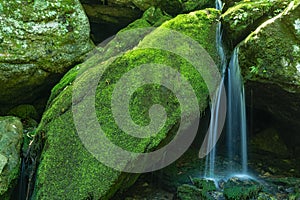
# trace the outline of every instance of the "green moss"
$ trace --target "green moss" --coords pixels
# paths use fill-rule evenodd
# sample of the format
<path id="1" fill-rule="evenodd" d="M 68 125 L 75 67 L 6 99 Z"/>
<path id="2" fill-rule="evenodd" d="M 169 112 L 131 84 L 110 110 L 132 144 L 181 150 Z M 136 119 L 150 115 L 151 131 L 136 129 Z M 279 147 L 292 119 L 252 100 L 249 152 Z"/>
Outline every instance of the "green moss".
<path id="1" fill-rule="evenodd" d="M 229 200 L 242 200 L 253 199 L 257 199 L 259 193 L 262 189 L 262 186 L 257 182 L 250 180 L 240 180 L 234 177 L 225 183 L 224 188 L 224 196 Z"/>
<path id="2" fill-rule="evenodd" d="M 85 148 L 78 137 L 74 124 L 71 107 L 72 99 L 72 92 L 75 86 L 72 82 L 79 70 L 90 73 L 80 76 L 81 84 L 88 85 L 97 71 L 107 67 L 97 85 L 95 107 L 98 121 L 107 138 L 115 144 L 126 150 L 134 152 L 146 152 L 151 151 L 161 145 L 167 137 L 174 137 L 175 129 L 181 118 L 181 110 L 178 100 L 172 92 L 159 84 L 150 84 L 138 88 L 131 97 L 129 107 L 130 115 L 135 123 L 142 126 L 149 124 L 150 120 L 148 115 L 149 109 L 153 104 L 161 104 L 168 115 L 167 121 L 158 133 L 154 136 L 143 139 L 132 137 L 123 132 L 116 123 L 111 110 L 112 95 L 117 83 L 124 74 L 144 64 L 152 63 L 158 66 L 165 65 L 179 71 L 184 78 L 191 84 L 196 94 L 201 113 L 207 106 L 209 92 L 201 76 L 191 63 L 181 57 L 170 52 L 151 48 L 143 49 L 142 47 L 149 42 L 157 41 L 158 35 L 163 42 L 165 32 L 159 29 L 143 38 L 137 49 L 128 50 L 137 42 L 135 37 L 135 43 L 131 43 L 127 46 L 116 39 L 85 62 L 71 70 L 54 89 L 46 111 L 36 132 L 38 139 L 44 135 L 45 143 L 41 157 L 33 199 L 43 200 L 60 199 L 108 199 L 118 190 L 122 190 L 130 186 L 139 175 L 126 174 L 107 167 L 95 159 Z M 217 12 L 214 10 L 194 12 L 185 16 L 180 16 L 161 25 L 188 35 L 199 43 L 205 42 L 204 46 L 215 56 L 216 49 L 210 46 L 208 41 L 213 38 L 211 44 L 214 44 L 215 33 L 210 31 L 215 29 Z M 106 60 L 113 55 L 118 55 L 120 49 L 126 52 L 109 65 Z M 187 104 L 187 111 L 186 120 L 191 123 L 194 110 Z M 149 75 L 161 83 L 160 73 L 156 73 Z M 179 89 L 181 77 L 178 77 L 178 84 L 174 84 L 174 90 Z M 183 50 L 189 50 L 187 46 L 178 43 Z M 138 81 L 138 76 L 131 83 L 133 87 Z M 197 31 L 191 31 L 194 23 L 194 29 L 201 28 Z M 83 102 L 81 101 L 76 105 L 83 106 Z M 183 91 L 189 99 L 187 91 Z M 102 153 L 109 155 L 109 151 Z M 125 88 L 123 94 L 127 94 Z M 86 126 L 90 126 L 89 121 Z M 140 38 L 144 37 L 143 33 Z"/>
<path id="3" fill-rule="evenodd" d="M 201 197 L 201 190 L 197 188 L 194 186 L 189 185 L 185 184 L 179 187 L 178 188 L 177 192 L 177 196 L 179 200 L 194 200 L 199 199 L 199 200 L 203 199 Z"/>
<path id="4" fill-rule="evenodd" d="M 161 26 L 164 28 L 169 28 L 180 32 L 192 38 L 198 42 L 210 55 L 217 64 L 219 60 L 215 42 L 216 28 L 220 12 L 215 9 L 206 9 L 204 10 L 197 11 L 184 15 L 179 15 L 173 20 L 168 21 Z"/>
<path id="5" fill-rule="evenodd" d="M 267 82 L 271 83 L 275 81 L 277 85 L 284 88 L 285 90 L 294 92 L 299 90 L 300 80 L 299 71 L 297 67 L 300 62 L 300 52 L 299 48 L 300 44 L 300 38 L 297 34 L 294 25 L 296 19 L 300 18 L 299 11 L 299 3 L 297 4 L 291 3 L 295 6 L 290 6 L 279 15 L 267 21 L 260 26 L 241 43 L 239 57 L 243 75 L 247 79 L 262 82 Z M 251 68 L 254 65 L 256 69 L 256 73 L 251 73 Z"/>
<path id="6" fill-rule="evenodd" d="M 241 1 L 228 9 L 222 16 L 226 38 L 230 39 L 233 43 L 232 46 L 234 46 L 240 42 L 241 40 L 245 38 L 253 31 L 262 23 L 272 17 L 276 16 L 285 9 L 288 4 L 291 0 L 282 1 L 282 0 L 271 1 L 267 0 L 259 0 L 257 1 Z"/>

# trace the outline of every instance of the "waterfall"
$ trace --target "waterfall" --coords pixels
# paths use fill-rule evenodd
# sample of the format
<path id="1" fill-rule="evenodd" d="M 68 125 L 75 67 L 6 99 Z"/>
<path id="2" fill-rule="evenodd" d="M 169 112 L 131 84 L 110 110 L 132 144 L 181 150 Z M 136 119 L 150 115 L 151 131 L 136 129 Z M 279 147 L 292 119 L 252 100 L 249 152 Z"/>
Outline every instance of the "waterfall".
<path id="1" fill-rule="evenodd" d="M 246 116 L 245 95 L 244 88 L 239 66 L 238 59 L 238 48 L 235 48 L 234 50 L 229 64 L 227 78 L 228 109 L 227 112 L 227 137 L 228 157 L 230 161 L 237 160 L 243 169 L 239 170 L 231 165 L 229 167 L 229 171 L 235 173 L 239 172 L 243 173 L 247 173 L 247 135 L 246 120 Z"/>
<path id="2" fill-rule="evenodd" d="M 225 53 L 222 41 L 222 31 L 221 22 L 219 22 L 216 33 L 216 43 L 218 54 L 220 58 L 220 64 L 221 62 L 220 70 L 222 74 L 220 85 L 211 103 L 211 111 L 210 126 L 199 153 L 199 157 L 201 158 L 207 155 L 204 176 L 206 178 L 214 179 L 217 178 L 215 173 L 216 153 L 216 144 L 220 136 L 221 130 L 222 128 L 219 122 L 226 112 L 226 118 L 227 122 L 226 127 L 227 135 L 228 157 L 230 161 L 238 160 L 242 167 L 240 172 L 231 161 L 228 167 L 230 174 L 242 172 L 240 173 L 247 174 L 247 145 L 246 120 L 245 97 L 244 87 L 243 84 L 238 63 L 238 48 L 235 48 L 228 67 L 227 64 Z M 227 76 L 227 113 L 221 98 L 222 95 L 226 95 L 223 87 L 225 79 Z M 216 0 L 216 9 L 222 10 L 223 5 L 221 0 Z"/>
<path id="3" fill-rule="evenodd" d="M 216 37 L 216 43 L 218 54 L 220 58 L 220 69 L 222 74 L 220 84 L 214 98 L 212 99 L 211 106 L 211 110 L 210 125 L 207 136 L 204 140 L 205 147 L 201 147 L 199 154 L 199 157 L 203 157 L 200 155 L 205 155 L 209 152 L 208 156 L 206 158 L 205 172 L 204 177 L 209 178 L 215 178 L 215 171 L 216 149 L 216 144 L 220 136 L 223 127 L 220 127 L 224 124 L 220 124 L 221 118 L 225 116 L 226 108 L 224 108 L 225 102 L 223 102 L 221 97 L 225 95 L 224 82 L 225 73 L 227 65 L 226 62 L 226 58 L 222 42 L 222 25 L 220 21 L 217 26 Z M 220 0 L 216 0 L 216 8 L 220 11 L 222 8 L 222 3 Z"/>

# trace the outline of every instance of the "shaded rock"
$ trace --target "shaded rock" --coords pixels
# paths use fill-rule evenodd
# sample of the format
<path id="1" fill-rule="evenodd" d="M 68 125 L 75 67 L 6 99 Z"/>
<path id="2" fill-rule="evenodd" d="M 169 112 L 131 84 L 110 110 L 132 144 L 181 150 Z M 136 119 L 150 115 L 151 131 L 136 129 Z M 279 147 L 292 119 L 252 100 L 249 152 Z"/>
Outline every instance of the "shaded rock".
<path id="1" fill-rule="evenodd" d="M 280 135 L 277 130 L 273 128 L 269 128 L 257 134 L 255 137 L 251 138 L 251 144 L 253 147 L 261 150 L 270 152 L 279 155 L 288 157 L 289 153 L 288 149 L 284 142 L 280 137 Z"/>
<path id="2" fill-rule="evenodd" d="M 16 107 L 15 107 L 8 112 L 8 115 L 13 116 L 15 116 L 21 119 L 26 120 L 24 119 L 29 119 L 31 118 L 36 120 L 39 119 L 39 116 L 34 106 L 33 105 L 25 104 L 24 105 L 20 105 Z"/>
<path id="3" fill-rule="evenodd" d="M 144 12 L 153 7 L 163 13 L 163 15 L 170 15 L 175 16 L 180 13 L 187 13 L 193 11 L 198 10 L 209 7 L 214 7 L 214 2 L 209 0 L 204 0 L 200 1 L 194 0 L 183 0 L 185 1 L 177 0 L 120 0 L 103 1 L 91 0 L 80 0 L 83 4 L 84 9 L 88 16 L 91 24 L 91 29 L 92 37 L 93 41 L 97 44 L 108 38 L 127 26 L 127 25 L 140 18 Z M 155 13 L 157 18 L 162 15 L 159 13 Z"/>
<path id="4" fill-rule="evenodd" d="M 21 162 L 20 154 L 21 149 L 22 135 L 22 124 L 18 118 L 14 117 L 0 117 L 0 198 L 5 200 L 9 199 L 10 194 L 10 190 L 16 185 L 16 181 L 19 175 Z"/>
<path id="5" fill-rule="evenodd" d="M 110 5 L 88 4 L 83 4 L 83 6 L 89 18 L 90 22 L 97 23 L 106 23 L 110 24 L 111 23 L 113 24 L 126 25 L 137 19 L 141 16 L 142 12 L 140 10 L 129 7 L 131 6 L 126 7 L 114 5 Z"/>
<path id="6" fill-rule="evenodd" d="M 224 35 L 226 39 L 231 41 L 227 42 L 231 47 L 235 47 L 238 43 L 244 39 L 253 31 L 260 25 L 267 20 L 273 17 L 283 11 L 287 6 L 291 0 L 284 0 L 286 1 L 278 0 L 273 1 L 265 0 L 261 0 L 257 1 L 230 1 L 229 5 L 231 5 L 222 16 L 222 22 L 224 29 Z"/>
<path id="7" fill-rule="evenodd" d="M 49 92 L 51 88 L 68 69 L 83 60 L 84 55 L 92 49 L 94 45 L 90 42 L 89 35 L 89 22 L 78 0 L 74 0 L 64 1 L 60 0 L 55 2 L 49 1 L 28 1 L 24 2 L 14 1 L 0 1 L 1 8 L 0 13 L 0 75 L 0 82 L 1 86 L 0 93 L 0 103 L 1 107 L 0 111 L 9 109 L 9 107 L 23 103 L 30 103 Z"/>
<path id="8" fill-rule="evenodd" d="M 242 74 L 246 82 L 246 91 L 248 91 L 248 102 L 254 98 L 254 106 L 259 109 L 267 111 L 278 121 L 275 124 L 280 132 L 283 139 L 290 149 L 292 149 L 299 145 L 300 137 L 298 133 L 300 126 L 300 66 L 300 33 L 298 25 L 298 21 L 300 21 L 300 1 L 292 1 L 289 5 L 281 14 L 267 21 L 260 26 L 240 44 L 239 59 Z"/>
<path id="9" fill-rule="evenodd" d="M 36 132 L 35 151 L 42 151 L 40 145 L 45 141 L 37 173 L 37 181 L 32 199 L 46 200 L 57 199 L 108 199 L 114 195 L 116 191 L 123 190 L 132 185 L 139 175 L 124 173 L 108 167 L 101 163 L 83 146 L 73 120 L 72 99 L 72 91 L 82 86 L 89 86 L 97 74 L 98 70 L 108 67 L 98 83 L 95 98 L 95 104 L 97 119 L 109 140 L 122 148 L 132 152 L 148 152 L 154 150 L 172 138 L 180 120 L 180 105 L 172 92 L 161 86 L 153 85 L 147 85 L 140 88 L 135 92 L 130 101 L 130 113 L 134 122 L 143 126 L 149 124 L 149 108 L 156 103 L 163 106 L 168 116 L 166 123 L 155 136 L 142 139 L 131 137 L 122 131 L 116 123 L 111 110 L 112 93 L 122 75 L 140 65 L 152 63 L 168 65 L 180 70 L 182 74 L 190 83 L 195 90 L 200 111 L 204 111 L 207 106 L 208 91 L 205 83 L 199 74 L 188 61 L 169 52 L 158 49 L 150 48 L 146 45 L 170 45 L 169 36 L 162 28 L 174 29 L 200 43 L 216 60 L 215 34 L 219 12 L 213 9 L 207 11 L 199 11 L 185 15 L 181 15 L 165 23 L 159 28 L 153 31 L 144 38 L 144 33 L 134 39 L 139 45 L 132 50 L 113 44 L 109 49 L 99 48 L 99 52 L 84 63 L 70 70 L 54 89 L 46 111 Z M 179 48 L 191 54 L 190 44 L 185 44 L 172 37 L 173 48 Z M 125 53 L 108 66 L 108 60 L 102 59 L 101 55 L 105 56 L 120 52 L 122 47 Z M 87 99 L 83 98 L 89 90 L 78 94 L 75 103 L 81 108 Z M 187 119 L 190 125 L 193 119 L 194 108 L 188 107 Z M 111 155 L 108 149 L 100 154 L 113 159 L 117 154 Z M 127 44 L 120 41 L 116 38 L 110 42 L 117 44 Z M 81 84 L 73 81 L 81 69 L 81 74 L 78 80 Z M 131 46 L 132 37 L 126 38 Z M 124 162 L 122 157 L 118 159 L 120 163 Z M 126 164 L 140 164 L 127 162 Z M 136 157 L 132 157 L 134 162 Z"/>

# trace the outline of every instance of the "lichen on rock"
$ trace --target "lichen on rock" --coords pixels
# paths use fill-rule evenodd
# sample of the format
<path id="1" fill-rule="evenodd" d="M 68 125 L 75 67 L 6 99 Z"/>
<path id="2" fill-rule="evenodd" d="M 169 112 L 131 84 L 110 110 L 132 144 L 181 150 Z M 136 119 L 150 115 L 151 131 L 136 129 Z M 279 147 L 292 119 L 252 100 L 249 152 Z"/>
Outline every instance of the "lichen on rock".
<path id="1" fill-rule="evenodd" d="M 89 22 L 78 0 L 58 1 L 44 1 L 38 0 L 24 2 L 20 1 L 0 1 L 2 8 L 0 15 L 0 72 L 1 70 L 0 83 L 2 86 L 0 90 L 0 98 L 1 110 L 7 107 L 24 103 L 30 103 L 42 95 L 44 91 L 48 91 L 70 67 L 83 60 L 85 54 L 94 47 L 89 38 Z"/>

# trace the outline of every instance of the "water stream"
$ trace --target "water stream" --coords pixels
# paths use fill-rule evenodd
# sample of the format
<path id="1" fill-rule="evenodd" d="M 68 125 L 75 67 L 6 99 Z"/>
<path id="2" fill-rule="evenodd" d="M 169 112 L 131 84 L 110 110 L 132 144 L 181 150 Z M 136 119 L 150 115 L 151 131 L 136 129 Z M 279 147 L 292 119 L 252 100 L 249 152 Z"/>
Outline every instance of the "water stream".
<path id="1" fill-rule="evenodd" d="M 238 173 L 247 174 L 247 142 L 246 119 L 245 94 L 241 75 L 238 62 L 238 48 L 234 49 L 228 68 L 227 65 L 226 57 L 222 41 L 222 29 L 221 22 L 219 22 L 216 33 L 216 43 L 218 52 L 220 59 L 220 69 L 222 76 L 219 89 L 211 103 L 211 111 L 210 126 L 205 140 L 207 140 L 206 145 L 206 149 L 211 150 L 206 159 L 204 178 L 216 179 L 219 175 L 216 171 L 216 152 L 217 150 L 216 145 L 220 135 L 220 127 L 219 120 L 224 110 L 221 96 L 226 95 L 227 97 L 226 130 L 227 146 L 229 163 L 228 170 L 228 174 L 236 174 Z M 216 0 L 216 9 L 222 10 L 223 4 L 221 0 Z M 227 83 L 227 93 L 223 94 L 222 87 L 226 79 Z M 237 167 L 233 162 L 237 162 L 241 167 Z M 203 154 L 201 146 L 199 155 Z"/>
<path id="2" fill-rule="evenodd" d="M 240 71 L 238 60 L 238 48 L 234 48 L 227 72 L 227 89 L 228 99 L 227 122 L 227 137 L 228 157 L 230 161 L 236 161 L 241 165 L 241 169 L 237 169 L 232 166 L 233 165 L 229 166 L 229 171 L 232 173 L 238 173 L 247 174 L 247 138 L 246 117 L 245 94 L 244 87 Z"/>

